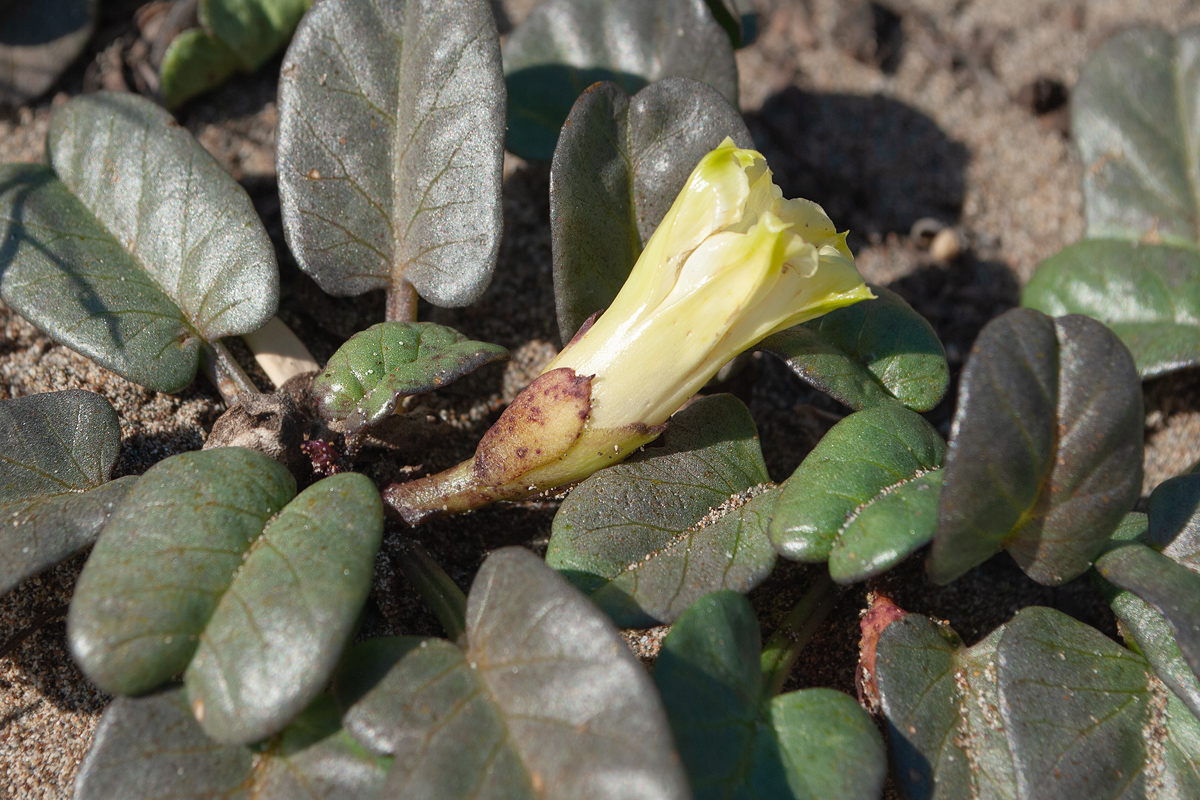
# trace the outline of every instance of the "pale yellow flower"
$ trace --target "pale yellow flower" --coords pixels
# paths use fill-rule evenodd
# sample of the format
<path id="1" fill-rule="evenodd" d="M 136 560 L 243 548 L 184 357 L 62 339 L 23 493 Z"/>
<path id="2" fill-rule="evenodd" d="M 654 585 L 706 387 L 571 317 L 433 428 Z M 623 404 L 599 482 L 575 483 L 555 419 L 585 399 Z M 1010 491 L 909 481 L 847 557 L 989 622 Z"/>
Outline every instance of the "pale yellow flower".
<path id="1" fill-rule="evenodd" d="M 481 443 L 474 459 L 448 472 L 389 488 L 384 494 L 411 522 L 442 512 L 459 511 L 499 499 L 516 499 L 579 481 L 656 437 L 669 417 L 731 359 L 773 333 L 873 296 L 860 277 L 845 241 L 820 206 L 807 200 L 784 200 L 761 153 L 738 148 L 728 139 L 702 159 L 649 241 L 612 305 L 579 333 L 515 401 Z"/>

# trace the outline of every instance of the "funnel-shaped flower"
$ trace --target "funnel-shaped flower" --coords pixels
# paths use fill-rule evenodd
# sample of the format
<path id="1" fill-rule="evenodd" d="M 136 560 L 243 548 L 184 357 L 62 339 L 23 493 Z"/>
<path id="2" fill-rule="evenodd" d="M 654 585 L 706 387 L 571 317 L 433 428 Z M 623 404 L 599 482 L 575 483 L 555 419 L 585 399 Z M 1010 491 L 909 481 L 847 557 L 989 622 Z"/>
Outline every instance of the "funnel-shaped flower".
<path id="1" fill-rule="evenodd" d="M 784 199 L 760 153 L 738 148 L 728 139 L 698 163 L 686 186 L 655 231 L 612 305 L 597 319 L 588 322 L 487 433 L 473 459 L 446 473 L 391 487 L 384 494 L 409 522 L 441 513 L 465 510 L 498 499 L 517 499 L 583 479 L 656 437 L 669 417 L 729 360 L 773 333 L 874 295 L 860 278 L 847 245 L 820 206 L 809 201 Z"/>

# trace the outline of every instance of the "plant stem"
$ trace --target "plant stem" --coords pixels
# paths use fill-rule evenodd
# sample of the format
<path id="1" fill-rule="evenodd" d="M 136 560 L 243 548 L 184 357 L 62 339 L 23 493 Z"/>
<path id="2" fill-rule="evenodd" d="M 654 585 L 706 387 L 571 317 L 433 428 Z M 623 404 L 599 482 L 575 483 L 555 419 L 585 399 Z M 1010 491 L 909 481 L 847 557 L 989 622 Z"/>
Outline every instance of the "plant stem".
<path id="1" fill-rule="evenodd" d="M 414 322 L 417 318 L 417 293 L 413 285 L 401 278 L 387 288 L 386 301 L 386 320 L 390 322 Z"/>
<path id="2" fill-rule="evenodd" d="M 766 696 L 773 697 L 781 691 L 799 654 L 811 639 L 834 605 L 836 598 L 833 581 L 827 573 L 822 573 L 784 620 L 768 641 L 764 649 L 761 662 Z"/>
<path id="3" fill-rule="evenodd" d="M 421 546 L 411 539 L 400 537 L 399 542 L 399 568 L 414 587 L 442 625 L 449 639 L 456 642 L 464 641 L 466 632 L 466 596 L 458 586 Z"/>
<path id="4" fill-rule="evenodd" d="M 259 394 L 258 390 L 249 376 L 245 373 L 229 351 L 220 341 L 216 340 L 203 346 L 201 350 L 203 367 L 206 374 L 221 394 L 227 405 L 232 405 L 240 393 Z"/>
<path id="5" fill-rule="evenodd" d="M 319 366 L 305 345 L 285 323 L 276 316 L 271 318 L 261 329 L 241 336 L 254 355 L 255 360 L 275 386 L 279 388 L 290 379 L 300 374 L 320 370 Z"/>

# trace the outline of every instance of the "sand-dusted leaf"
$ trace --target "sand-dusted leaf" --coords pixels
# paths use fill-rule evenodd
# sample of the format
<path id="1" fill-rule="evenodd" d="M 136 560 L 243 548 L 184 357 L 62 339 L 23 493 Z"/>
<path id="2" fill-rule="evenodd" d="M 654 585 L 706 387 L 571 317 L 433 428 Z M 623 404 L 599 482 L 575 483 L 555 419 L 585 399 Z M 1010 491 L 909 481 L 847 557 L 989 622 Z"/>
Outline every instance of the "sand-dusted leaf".
<path id="1" fill-rule="evenodd" d="M 903 794 L 909 798 L 944 798 L 979 797 L 1013 800 L 1018 796 L 1010 751 L 999 723 L 995 679 L 995 652 L 1002 628 L 970 648 L 964 648 L 957 635 L 919 615 L 909 614 L 888 626 L 878 640 L 875 673 L 881 707 L 887 719 L 894 771 Z"/>
<path id="2" fill-rule="evenodd" d="M 1134 594 L 1157 609 L 1170 623 L 1175 632 L 1175 639 L 1183 656 L 1196 674 L 1200 674 L 1200 575 L 1143 544 L 1132 543 L 1109 550 L 1095 562 L 1096 570 L 1109 582 Z"/>
<path id="3" fill-rule="evenodd" d="M 1020 611 L 1005 628 L 995 652 L 995 672 L 1002 725 L 1012 751 L 1020 797 L 1041 798 L 1091 797 L 1096 798 L 1145 796 L 1147 751 L 1162 732 L 1151 721 L 1152 688 L 1145 661 L 1092 628 L 1050 608 L 1032 607 Z"/>
<path id="4" fill-rule="evenodd" d="M 1077 798 L 1190 797 L 1200 785 L 1200 738 L 1195 735 L 1200 722 L 1149 670 L 1144 658 L 1119 646 L 1099 632 L 1053 609 L 1033 607 L 1019 611 L 1012 621 L 969 649 L 950 630 L 912 613 L 889 625 L 879 637 L 874 672 L 882 709 L 887 716 L 896 777 L 908 798 Z"/>
<path id="5" fill-rule="evenodd" d="M 700 399 L 673 417 L 661 447 L 650 447 L 623 463 L 598 472 L 579 485 L 563 503 L 555 518 L 546 562 L 587 594 L 623 627 L 644 626 L 672 620 L 703 595 L 723 588 L 746 592 L 767 576 L 776 558 L 765 531 L 776 492 L 756 490 L 769 481 L 753 421 L 743 403 L 726 394 Z"/>
<path id="6" fill-rule="evenodd" d="M 654 678 L 662 697 L 696 800 L 736 797 L 866 800 L 880 795 L 886 772 L 885 746 L 872 720 L 851 697 L 829 689 L 808 689 L 770 698 L 765 688 L 760 661 L 761 644 L 758 625 L 749 601 L 737 592 L 723 591 L 705 596 L 680 616 L 665 639 L 655 667 Z"/>
<path id="7" fill-rule="evenodd" d="M 197 648 L 199 636 L 243 562 L 243 555 L 260 534 L 265 523 L 295 495 L 295 480 L 282 464 L 251 450 L 231 447 L 179 454 L 152 466 L 129 492 L 103 531 L 77 584 L 68 617 L 69 648 L 87 676 L 105 691 L 116 694 L 142 694 L 183 671 Z"/>
<path id="8" fill-rule="evenodd" d="M 945 443 L 935 429 L 919 415 L 892 401 L 850 415 L 834 425 L 781 488 L 780 499 L 773 510 L 769 533 L 776 550 L 789 559 L 812 562 L 828 560 L 831 574 L 840 583 L 858 582 L 889 568 L 929 541 L 935 531 Z"/>
<path id="9" fill-rule="evenodd" d="M 1200 572 L 1200 473 L 1190 473 L 1169 478 L 1154 489 L 1149 499 L 1149 517 L 1146 543 L 1166 556 L 1196 572 Z"/>
<path id="10" fill-rule="evenodd" d="M 1200 256 L 1192 249 L 1115 240 L 1086 240 L 1067 247 L 1043 263 L 1023 291 L 1022 304 L 1051 315 L 1084 314 L 1099 320 L 1113 330 L 1131 351 L 1141 377 L 1148 378 L 1200 363 Z"/>
<path id="11" fill-rule="evenodd" d="M 345 715 L 346 729 L 371 749 L 395 757 L 383 796 L 454 798 L 494 797 L 562 799 L 628 797 L 632 785 L 640 796 L 669 799 L 691 796 L 671 743 L 668 723 L 652 682 L 610 622 L 592 603 L 533 555 L 516 547 L 491 553 L 477 575 L 468 600 L 466 644 L 463 649 L 442 640 L 396 639 L 369 652 L 350 651 L 347 662 L 362 656 L 364 666 L 343 672 L 338 694 L 356 700 Z M 371 689 L 363 688 L 390 660 L 395 665 Z"/>
<path id="12" fill-rule="evenodd" d="M 943 398 L 949 383 L 949 373 L 943 347 L 931 325 L 897 294 L 881 286 L 871 285 L 871 290 L 878 297 L 835 310 L 817 319 L 767 337 L 758 347 L 783 358 L 802 379 L 846 405 L 857 410 L 887 402 L 894 398 L 916 411 L 930 410 Z"/>
<path id="13" fill-rule="evenodd" d="M 158 390 L 175 392 L 193 380 L 202 341 L 257 330 L 275 313 L 278 297 L 278 277 L 273 247 L 246 193 L 170 114 L 138 95 L 101 93 L 76 97 L 57 111 L 46 138 L 49 166 L 7 165 L 0 172 L 0 291 L 6 303 L 57 339 L 127 378 Z"/>
<path id="14" fill-rule="evenodd" d="M 485 0 L 328 0 L 317 5 L 304 19 L 286 55 L 281 76 L 277 167 L 285 232 L 298 264 L 332 295 L 354 295 L 382 287 L 403 295 L 409 283 L 426 299 L 439 306 L 465 306 L 483 294 L 494 268 L 502 225 L 500 197 L 503 152 L 505 88 L 501 71 L 498 40 L 491 8 Z"/>
<path id="15" fill-rule="evenodd" d="M 730 40 L 703 0 L 663 0 L 651 4 L 637 0 L 551 0 L 535 8 L 507 41 L 504 50 L 504 71 L 508 85 L 507 148 L 523 158 L 551 159 L 559 133 L 578 95 L 597 81 L 613 81 L 631 95 L 654 82 L 670 77 L 688 77 L 711 85 L 736 108 L 737 104 L 737 71 Z"/>
<path id="16" fill-rule="evenodd" d="M 1005 547 L 1031 578 L 1048 585 L 1064 583 L 1085 571 L 1139 497 L 1142 480 L 1143 419 L 1141 384 L 1128 351 L 1112 332 L 1091 318 L 1073 315 L 1051 319 L 1032 309 L 1015 309 L 990 322 L 981 332 L 962 376 L 938 511 L 938 527 L 928 565 L 932 579 L 945 584 Z"/>
<path id="17" fill-rule="evenodd" d="M 0 104 L 16 107 L 45 93 L 65 70 L 83 51 L 95 27 L 97 0 L 45 0 L 41 2 L 14 2 L 0 3 Z"/>
<path id="18" fill-rule="evenodd" d="M 352 632 L 371 585 L 375 558 L 381 543 L 383 526 L 382 502 L 374 485 L 364 474 L 342 473 L 313 484 L 291 502 L 263 529 L 205 627 L 197 650 L 184 675 L 188 698 L 208 735 L 225 743 L 251 743 L 278 731 L 311 702 L 326 685 Z"/>
<path id="19" fill-rule="evenodd" d="M 591 87 L 575 102 L 555 152 L 551 168 L 551 215 L 556 305 L 560 336 L 568 342 L 588 316 L 609 306 L 625 282 L 644 246 L 702 157 L 730 136 L 739 147 L 753 148 L 753 141 L 738 111 L 718 92 L 706 84 L 687 78 L 668 78 L 650 85 L 631 97 L 618 85 L 607 81 Z"/>
<path id="20" fill-rule="evenodd" d="M 1174 35 L 1163 30 L 1146 28 L 1128 31 L 1114 37 L 1089 58 L 1073 91 L 1071 99 L 1071 129 L 1085 163 L 1083 186 L 1087 237 L 1095 238 L 1115 237 L 1196 247 L 1200 231 L 1200 168 L 1194 155 L 1200 147 L 1200 29 L 1191 28 Z"/>
<path id="21" fill-rule="evenodd" d="M 161 81 L 160 92 L 168 108 L 174 108 L 189 99 L 222 83 L 237 71 L 254 72 L 287 43 L 312 0 L 199 0 L 198 17 L 203 28 L 185 30 L 173 40 L 165 52 L 160 70 Z"/>
<path id="22" fill-rule="evenodd" d="M 81 800 L 294 800 L 301 797 L 313 800 L 370 799 L 379 796 L 388 765 L 387 760 L 374 757 L 338 727 L 337 710 L 330 696 L 322 696 L 275 740 L 259 748 L 220 744 L 206 736 L 190 711 L 182 687 L 139 698 L 117 698 L 102 715 L 91 747 L 77 775 L 75 798 Z"/>
<path id="23" fill-rule="evenodd" d="M 107 483 L 120 447 L 120 425 L 113 407 L 99 395 L 77 389 L 0 401 L 0 596 L 36 573 L 79 552 L 94 541 L 111 512 L 137 478 L 130 476 Z"/>
<path id="24" fill-rule="evenodd" d="M 1141 653 L 1160 680 L 1196 714 L 1200 714 L 1200 683 L 1185 660 L 1175 639 L 1175 633 L 1169 622 L 1150 605 L 1131 592 L 1118 590 L 1110 584 L 1105 585 L 1113 594 L 1109 604 L 1121 625 L 1121 632 L 1128 646 Z"/>
<path id="25" fill-rule="evenodd" d="M 334 353 L 324 371 L 314 379 L 312 390 L 317 409 L 326 420 L 341 423 L 350 435 L 380 422 L 393 412 L 402 397 L 436 390 L 488 363 L 507 357 L 507 350 L 500 346 L 471 340 L 451 328 L 431 323 L 383 322 L 356 334 Z"/>

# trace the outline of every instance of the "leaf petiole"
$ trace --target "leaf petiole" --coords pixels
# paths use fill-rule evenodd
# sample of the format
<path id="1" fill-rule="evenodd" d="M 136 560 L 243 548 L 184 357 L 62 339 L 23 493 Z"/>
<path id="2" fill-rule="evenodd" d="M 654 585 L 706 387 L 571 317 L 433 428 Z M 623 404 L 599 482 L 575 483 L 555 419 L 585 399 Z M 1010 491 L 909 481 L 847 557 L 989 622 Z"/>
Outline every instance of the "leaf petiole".
<path id="1" fill-rule="evenodd" d="M 773 697 L 780 693 L 800 653 L 811 639 L 834 605 L 836 598 L 833 581 L 827 573 L 822 573 L 786 617 L 764 647 L 761 662 L 765 697 Z"/>

